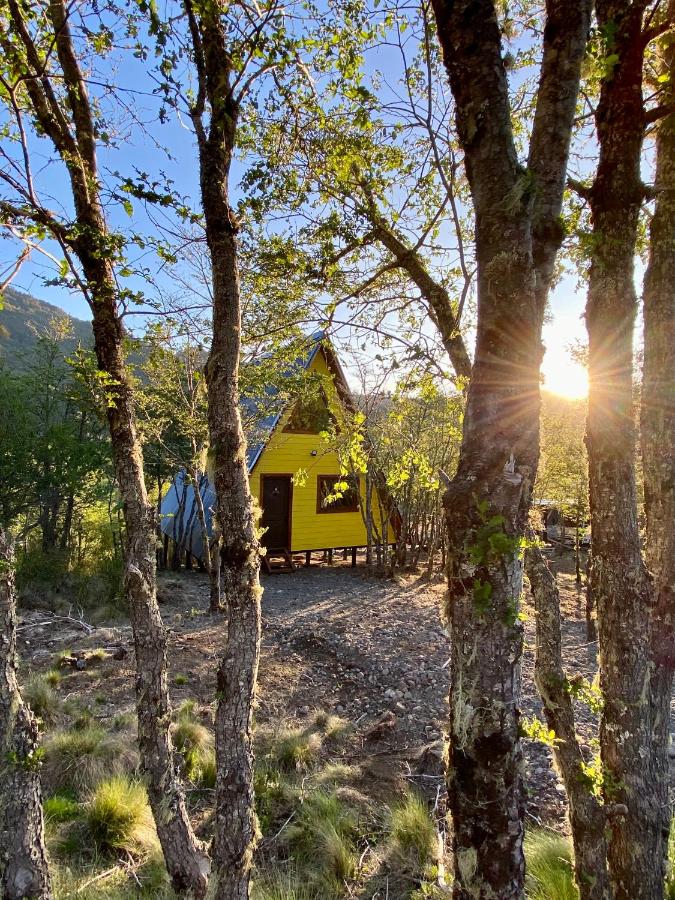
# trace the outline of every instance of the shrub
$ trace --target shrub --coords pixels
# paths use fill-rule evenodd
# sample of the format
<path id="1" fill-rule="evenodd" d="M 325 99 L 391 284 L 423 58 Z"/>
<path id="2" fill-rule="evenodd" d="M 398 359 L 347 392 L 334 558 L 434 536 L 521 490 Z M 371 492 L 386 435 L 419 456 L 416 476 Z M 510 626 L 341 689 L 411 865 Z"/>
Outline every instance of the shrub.
<path id="1" fill-rule="evenodd" d="M 123 852 L 136 856 L 153 845 L 155 837 L 152 818 L 144 786 L 121 775 L 105 780 L 99 783 L 85 805 L 84 814 L 84 823 L 87 835 L 96 851 L 104 853 Z"/>
<path id="2" fill-rule="evenodd" d="M 25 553 L 17 555 L 16 582 L 23 601 L 31 600 L 33 593 L 39 594 L 45 592 L 39 588 L 57 589 L 61 586 L 65 578 L 67 571 L 68 554 L 63 551 L 55 551 L 46 553 L 39 549 L 30 549 Z M 49 604 L 39 603 L 34 605 L 43 607 Z M 30 588 L 36 588 L 35 592 Z"/>
<path id="3" fill-rule="evenodd" d="M 527 833 L 525 841 L 526 869 L 526 897 L 530 900 L 577 900 L 578 893 L 574 883 L 570 843 L 563 837 L 543 830 Z"/>
<path id="4" fill-rule="evenodd" d="M 85 721 L 83 727 L 54 732 L 46 741 L 43 771 L 44 784 L 56 791 L 72 790 L 77 794 L 90 790 L 104 777 L 132 774 L 138 767 L 138 756 L 135 743 L 129 734 L 110 734 L 98 725 Z"/>
<path id="5" fill-rule="evenodd" d="M 174 677 L 174 684 L 177 686 L 185 686 L 188 682 L 188 677 L 183 674 L 176 674 Z"/>
<path id="6" fill-rule="evenodd" d="M 22 690 L 22 695 L 35 714 L 47 724 L 51 724 L 55 719 L 60 707 L 60 701 L 51 684 L 48 676 L 35 674 L 29 677 Z"/>
<path id="7" fill-rule="evenodd" d="M 438 854 L 438 837 L 435 823 L 425 800 L 418 793 L 411 791 L 393 809 L 391 815 L 391 834 L 395 851 L 408 864 L 415 875 L 423 875 L 429 866 L 436 862 Z"/>

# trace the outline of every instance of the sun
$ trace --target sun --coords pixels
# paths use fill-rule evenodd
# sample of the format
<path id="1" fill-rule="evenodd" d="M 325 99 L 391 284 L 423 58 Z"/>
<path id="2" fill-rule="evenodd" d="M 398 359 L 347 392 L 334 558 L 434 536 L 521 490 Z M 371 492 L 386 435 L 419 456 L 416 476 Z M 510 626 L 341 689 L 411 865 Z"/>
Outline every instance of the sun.
<path id="1" fill-rule="evenodd" d="M 543 389 L 570 400 L 582 399 L 588 395 L 588 374 L 586 368 L 573 361 L 566 352 L 547 350 L 542 368 L 544 380 Z"/>

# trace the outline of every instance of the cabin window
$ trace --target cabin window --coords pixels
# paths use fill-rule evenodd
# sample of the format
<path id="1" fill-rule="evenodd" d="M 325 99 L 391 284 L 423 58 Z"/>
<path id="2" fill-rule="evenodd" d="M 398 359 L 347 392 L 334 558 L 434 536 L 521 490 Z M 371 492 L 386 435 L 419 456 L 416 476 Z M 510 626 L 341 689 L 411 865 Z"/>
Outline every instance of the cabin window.
<path id="1" fill-rule="evenodd" d="M 359 508 L 359 479 L 353 476 L 339 475 L 318 475 L 317 508 L 317 513 L 357 512 Z"/>
<path id="2" fill-rule="evenodd" d="M 304 434 L 318 434 L 323 431 L 327 431 L 334 420 L 328 406 L 327 398 L 321 390 L 318 395 L 299 401 L 294 406 L 284 430 L 286 432 Z"/>

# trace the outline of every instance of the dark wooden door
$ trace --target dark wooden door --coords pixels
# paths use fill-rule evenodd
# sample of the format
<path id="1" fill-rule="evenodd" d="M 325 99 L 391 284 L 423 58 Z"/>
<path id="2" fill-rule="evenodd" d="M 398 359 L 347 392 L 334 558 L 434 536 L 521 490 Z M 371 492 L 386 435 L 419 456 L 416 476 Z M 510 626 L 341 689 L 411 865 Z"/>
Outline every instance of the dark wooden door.
<path id="1" fill-rule="evenodd" d="M 290 532 L 292 487 L 290 475 L 262 475 L 262 524 L 267 530 L 262 537 L 262 544 L 270 550 L 283 549 L 290 549 Z"/>

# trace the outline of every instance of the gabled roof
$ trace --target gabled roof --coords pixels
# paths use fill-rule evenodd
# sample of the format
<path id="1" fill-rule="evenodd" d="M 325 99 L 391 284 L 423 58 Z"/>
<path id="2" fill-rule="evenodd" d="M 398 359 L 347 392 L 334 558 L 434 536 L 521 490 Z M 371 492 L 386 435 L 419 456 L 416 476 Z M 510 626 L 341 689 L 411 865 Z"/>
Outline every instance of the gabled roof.
<path id="1" fill-rule="evenodd" d="M 262 418 L 256 425 L 256 434 L 257 440 L 249 445 L 247 449 L 247 467 L 250 474 L 259 459 L 273 432 L 288 407 L 287 403 L 283 408 L 272 414 Z M 307 354 L 301 357 L 297 357 L 290 365 L 285 375 L 290 376 L 301 370 L 307 371 L 318 353 L 322 347 L 322 342 L 326 340 L 325 331 L 316 331 L 310 337 L 311 344 Z M 245 412 L 254 417 L 260 412 L 260 404 L 252 398 L 242 398 L 240 404 Z M 277 389 L 269 386 L 266 390 L 267 395 L 272 399 L 277 393 Z"/>
<path id="2" fill-rule="evenodd" d="M 196 558 L 202 559 L 202 541 L 193 486 L 187 481 L 185 470 L 180 470 L 162 500 L 160 510 L 160 526 L 163 533 L 174 539 L 183 537 L 183 543 Z M 336 388 L 342 400 L 351 407 L 352 403 L 346 378 L 333 349 L 326 339 L 325 331 L 317 331 L 309 337 L 310 345 L 307 353 L 293 361 L 286 372 L 289 376 L 303 370 L 307 371 L 318 353 L 323 350 L 329 368 L 335 379 Z M 281 409 L 260 419 L 256 425 L 256 440 L 247 446 L 247 467 L 250 474 L 259 460 L 273 433 L 290 404 L 286 403 Z M 215 492 L 206 475 L 202 475 L 199 488 L 203 503 L 208 534 L 212 534 L 212 509 L 216 501 Z M 260 412 L 260 404 L 251 398 L 241 398 L 241 408 L 253 418 Z M 277 393 L 276 388 L 268 387 L 265 391 L 271 401 Z"/>

